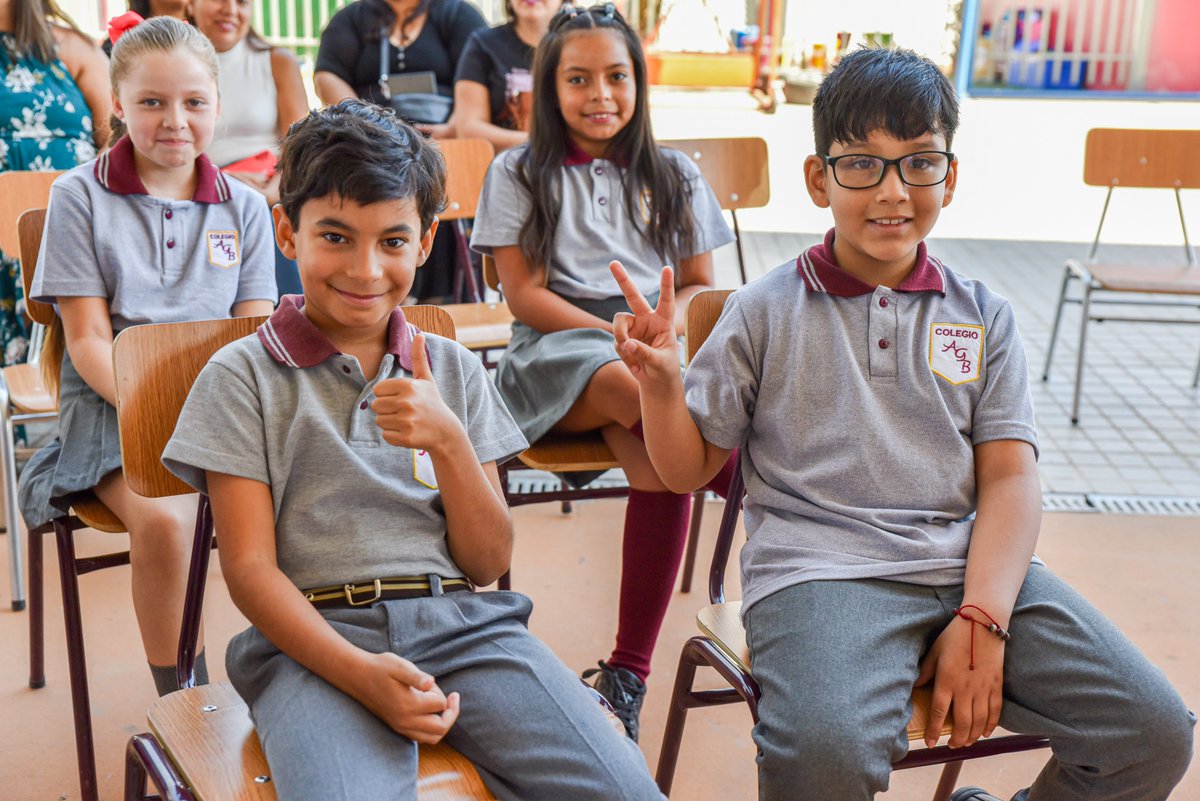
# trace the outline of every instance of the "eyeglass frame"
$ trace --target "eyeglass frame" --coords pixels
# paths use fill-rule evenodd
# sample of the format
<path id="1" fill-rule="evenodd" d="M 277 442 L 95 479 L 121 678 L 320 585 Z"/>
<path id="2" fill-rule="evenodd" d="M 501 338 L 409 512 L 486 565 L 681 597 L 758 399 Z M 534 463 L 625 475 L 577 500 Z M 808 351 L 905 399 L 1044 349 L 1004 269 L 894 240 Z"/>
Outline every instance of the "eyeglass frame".
<path id="1" fill-rule="evenodd" d="M 919 188 L 926 188 L 942 184 L 948 179 L 951 168 L 956 159 L 955 154 L 950 151 L 930 150 L 915 151 L 895 159 L 888 159 L 868 153 L 850 153 L 832 157 L 827 155 L 823 156 L 823 161 L 831 170 L 835 181 L 839 186 L 850 190 L 875 188 L 882 183 L 890 166 L 895 165 L 898 176 L 903 185 Z M 905 179 L 901 165 L 904 160 L 918 155 L 935 153 L 947 157 L 947 165 L 946 174 L 939 180 L 933 183 L 925 184 L 914 184 Z M 883 162 L 879 178 L 875 183 L 863 186 L 847 186 L 838 179 L 836 168 L 836 164 L 839 160 L 853 157 L 867 157 Z"/>

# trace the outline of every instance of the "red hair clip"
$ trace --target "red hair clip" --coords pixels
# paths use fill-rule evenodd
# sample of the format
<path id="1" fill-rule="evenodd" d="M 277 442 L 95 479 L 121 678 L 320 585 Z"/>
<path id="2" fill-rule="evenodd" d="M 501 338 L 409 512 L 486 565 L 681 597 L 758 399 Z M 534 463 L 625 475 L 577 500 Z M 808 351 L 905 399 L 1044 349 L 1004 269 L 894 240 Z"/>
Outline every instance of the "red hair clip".
<path id="1" fill-rule="evenodd" d="M 130 29 L 144 21 L 143 17 L 135 11 L 130 10 L 118 16 L 113 18 L 108 22 L 107 29 L 108 37 L 111 43 L 115 44 L 122 35 Z"/>

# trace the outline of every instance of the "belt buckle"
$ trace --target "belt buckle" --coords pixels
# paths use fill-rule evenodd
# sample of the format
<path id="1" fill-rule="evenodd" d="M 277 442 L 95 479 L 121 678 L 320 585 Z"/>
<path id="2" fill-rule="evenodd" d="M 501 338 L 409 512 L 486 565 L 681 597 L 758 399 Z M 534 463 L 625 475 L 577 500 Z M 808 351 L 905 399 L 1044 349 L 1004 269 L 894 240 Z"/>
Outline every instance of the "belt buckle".
<path id="1" fill-rule="evenodd" d="M 363 606 L 373 603 L 381 598 L 381 579 L 375 579 L 373 583 L 374 587 L 374 593 L 373 597 L 359 601 L 355 601 L 353 597 L 353 591 L 357 589 L 357 585 L 351 584 L 344 585 L 344 592 L 347 604 L 351 606 Z"/>

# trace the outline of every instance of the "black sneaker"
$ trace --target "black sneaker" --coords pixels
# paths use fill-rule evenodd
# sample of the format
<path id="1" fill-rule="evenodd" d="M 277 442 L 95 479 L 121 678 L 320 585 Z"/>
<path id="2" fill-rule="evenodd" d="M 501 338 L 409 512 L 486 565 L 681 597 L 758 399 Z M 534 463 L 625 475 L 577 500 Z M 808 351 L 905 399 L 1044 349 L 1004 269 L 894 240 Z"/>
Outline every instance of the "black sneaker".
<path id="1" fill-rule="evenodd" d="M 968 786 L 960 788 L 953 792 L 947 801 L 1002 801 L 999 798 L 991 794 L 980 788 Z"/>
<path id="2" fill-rule="evenodd" d="M 639 727 L 639 715 L 646 691 L 646 685 L 638 676 L 625 668 L 613 667 L 602 661 L 598 661 L 599 667 L 587 670 L 581 675 L 585 679 L 597 676 L 593 686 L 611 705 L 615 714 L 624 726 L 628 737 L 637 743 Z"/>

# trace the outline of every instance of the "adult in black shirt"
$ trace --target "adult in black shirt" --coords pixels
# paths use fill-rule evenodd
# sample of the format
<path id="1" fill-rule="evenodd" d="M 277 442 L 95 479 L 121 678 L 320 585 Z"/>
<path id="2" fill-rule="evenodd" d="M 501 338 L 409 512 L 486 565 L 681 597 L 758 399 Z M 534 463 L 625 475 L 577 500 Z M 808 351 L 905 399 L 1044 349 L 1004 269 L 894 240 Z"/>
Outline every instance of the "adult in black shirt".
<path id="1" fill-rule="evenodd" d="M 356 97 L 378 102 L 382 100 L 379 83 L 381 73 L 379 41 L 382 29 L 388 30 L 388 74 L 429 71 L 434 73 L 439 94 L 452 98 L 455 68 L 473 31 L 486 28 L 487 24 L 480 12 L 466 0 L 356 0 L 340 10 L 331 18 L 322 34 L 314 74 L 314 85 L 322 102 L 329 104 Z M 448 124 L 420 126 L 437 139 L 452 135 Z"/>
<path id="2" fill-rule="evenodd" d="M 507 0 L 506 5 L 509 22 L 490 29 L 476 31 L 469 40 L 458 64 L 454 88 L 455 110 L 455 135 L 461 138 L 481 138 L 489 140 L 498 151 L 524 143 L 529 138 L 524 122 L 532 96 L 531 71 L 535 48 L 547 32 L 553 15 L 561 8 L 562 0 Z"/>

